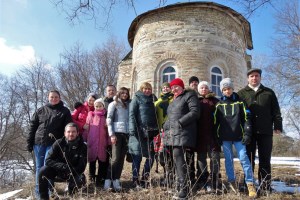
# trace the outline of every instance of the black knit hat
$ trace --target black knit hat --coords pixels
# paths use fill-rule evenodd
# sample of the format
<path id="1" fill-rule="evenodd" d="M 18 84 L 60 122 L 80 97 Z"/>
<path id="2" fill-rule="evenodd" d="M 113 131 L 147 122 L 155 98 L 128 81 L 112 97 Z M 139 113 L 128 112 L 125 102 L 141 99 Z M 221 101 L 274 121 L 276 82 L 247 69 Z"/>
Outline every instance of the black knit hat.
<path id="1" fill-rule="evenodd" d="M 193 76 L 189 78 L 189 86 L 191 82 L 196 81 L 199 83 L 199 79 L 195 76 Z"/>

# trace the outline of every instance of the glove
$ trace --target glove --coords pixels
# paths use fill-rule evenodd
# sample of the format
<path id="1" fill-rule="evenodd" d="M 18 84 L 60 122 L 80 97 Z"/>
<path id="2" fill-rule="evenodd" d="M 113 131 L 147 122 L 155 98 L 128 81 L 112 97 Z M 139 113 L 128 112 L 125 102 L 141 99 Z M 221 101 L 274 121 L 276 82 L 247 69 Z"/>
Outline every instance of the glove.
<path id="1" fill-rule="evenodd" d="M 247 135 L 245 135 L 242 140 L 242 144 L 247 145 L 249 145 L 251 142 L 251 137 Z"/>
<path id="2" fill-rule="evenodd" d="M 31 153 L 33 150 L 33 146 L 29 144 L 27 146 L 27 151 Z"/>

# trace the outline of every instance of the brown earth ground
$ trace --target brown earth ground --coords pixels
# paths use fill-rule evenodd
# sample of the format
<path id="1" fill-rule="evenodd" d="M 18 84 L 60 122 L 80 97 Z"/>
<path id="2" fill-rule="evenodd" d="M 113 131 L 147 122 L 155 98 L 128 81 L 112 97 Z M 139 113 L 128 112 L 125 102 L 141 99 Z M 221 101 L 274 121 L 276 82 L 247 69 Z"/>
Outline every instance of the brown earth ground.
<path id="1" fill-rule="evenodd" d="M 159 174 L 154 171 L 155 165 L 152 169 L 151 176 L 151 186 L 147 189 L 143 189 L 139 191 L 132 190 L 131 175 L 131 163 L 125 162 L 124 168 L 121 179 L 123 191 L 118 193 L 103 191 L 102 188 L 98 188 L 94 187 L 88 183 L 88 187 L 79 191 L 74 197 L 70 197 L 64 193 L 65 183 L 56 183 L 56 190 L 59 195 L 60 199 L 74 199 L 78 200 L 85 199 L 122 199 L 133 200 L 140 199 L 144 200 L 149 199 L 153 200 L 160 199 L 166 200 L 171 199 L 174 193 L 167 191 L 171 190 L 161 186 L 159 184 L 163 169 L 159 167 Z M 273 165 L 272 168 L 272 180 L 281 181 L 285 182 L 287 185 L 296 184 L 299 188 L 300 184 L 300 177 L 295 175 L 300 173 L 298 169 L 287 166 Z M 195 191 L 195 187 L 190 199 L 201 199 L 205 200 L 224 199 L 234 200 L 241 199 L 249 199 L 246 193 L 241 192 L 239 196 L 231 192 L 215 195 L 217 194 L 207 194 L 202 188 Z M 273 193 L 269 196 L 261 196 L 256 199 L 270 199 L 283 200 L 294 199 L 292 200 L 300 199 L 300 193 L 299 191 L 294 194 L 280 193 Z M 27 198 L 33 194 L 34 188 L 34 183 L 30 182 L 23 187 L 24 190 L 13 197 L 13 199 L 20 198 Z M 239 162 L 235 162 L 235 167 L 237 180 L 242 184 L 242 170 Z M 227 185 L 224 164 L 222 159 L 221 170 L 221 180 L 226 186 Z M 257 172 L 255 172 L 255 176 L 257 179 Z M 85 174 L 88 174 L 87 170 Z"/>

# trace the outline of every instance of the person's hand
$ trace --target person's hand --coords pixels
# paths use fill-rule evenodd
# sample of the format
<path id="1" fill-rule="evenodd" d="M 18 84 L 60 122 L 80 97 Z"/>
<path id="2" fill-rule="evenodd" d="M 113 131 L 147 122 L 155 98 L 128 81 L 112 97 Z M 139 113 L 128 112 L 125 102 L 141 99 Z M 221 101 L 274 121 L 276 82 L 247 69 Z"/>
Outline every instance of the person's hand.
<path id="1" fill-rule="evenodd" d="M 87 130 L 89 127 L 88 123 L 87 125 L 86 123 L 83 127 L 84 130 Z"/>
<path id="2" fill-rule="evenodd" d="M 274 130 L 274 133 L 278 135 L 282 134 L 281 133 L 281 131 L 279 130 Z"/>
<path id="3" fill-rule="evenodd" d="M 249 145 L 251 142 L 251 137 L 247 135 L 245 135 L 242 140 L 242 143 L 245 145 Z"/>
<path id="4" fill-rule="evenodd" d="M 115 135 L 114 135 L 110 137 L 111 141 L 111 142 L 113 145 L 117 143 L 117 139 Z"/>

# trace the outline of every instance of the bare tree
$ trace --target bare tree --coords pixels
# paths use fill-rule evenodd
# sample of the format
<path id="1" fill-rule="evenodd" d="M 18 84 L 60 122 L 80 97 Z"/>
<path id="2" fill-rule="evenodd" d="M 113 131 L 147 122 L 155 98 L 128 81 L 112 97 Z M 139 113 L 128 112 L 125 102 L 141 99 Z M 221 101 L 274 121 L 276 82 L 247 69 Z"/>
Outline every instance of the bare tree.
<path id="1" fill-rule="evenodd" d="M 32 165 L 30 164 L 30 160 L 25 150 L 25 142 L 23 133 L 25 132 L 27 118 L 26 111 L 24 111 L 22 104 L 19 100 L 19 98 L 15 93 L 19 86 L 18 82 L 13 78 L 9 79 L 2 76 L 0 78 L 1 86 L 0 96 L 1 94 L 0 105 L 1 109 L 0 116 L 0 161 L 0 168 L 1 184 L 12 183 L 19 185 L 25 182 L 22 181 L 24 174 L 23 169 L 32 170 Z"/>
<path id="2" fill-rule="evenodd" d="M 241 11 L 240 12 L 248 19 L 255 13 L 259 10 L 263 8 L 264 7 L 276 7 L 272 4 L 277 0 L 229 0 L 229 1 L 234 3 L 238 5 L 241 7 Z"/>
<path id="3" fill-rule="evenodd" d="M 132 8 L 135 12 L 135 4 L 136 0 L 74 0 L 50 0 L 57 8 L 61 10 L 67 15 L 67 19 L 73 24 L 77 22 L 81 22 L 82 19 L 87 20 L 94 20 L 97 28 L 106 28 L 110 25 L 114 9 L 118 6 L 122 6 L 125 4 L 128 8 Z"/>
<path id="4" fill-rule="evenodd" d="M 1 112 L 0 116 L 1 118 L 0 153 L 1 175 L 4 183 L 9 182 L 22 183 L 22 178 L 24 175 L 24 169 L 34 171 L 31 155 L 28 154 L 26 150 L 26 136 L 27 126 L 32 115 L 35 110 L 46 103 L 48 91 L 52 88 L 51 82 L 53 69 L 52 71 L 49 65 L 42 59 L 35 59 L 25 66 L 9 79 L 1 77 L 1 101 L 0 99 Z M 11 176 L 15 179 L 13 181 L 9 180 Z"/>
<path id="5" fill-rule="evenodd" d="M 61 88 L 61 93 L 62 97 L 65 101 L 68 107 L 73 108 L 74 103 L 78 101 L 82 102 L 89 92 L 94 92 L 96 87 L 94 81 L 91 80 L 91 76 L 94 70 L 90 60 L 90 56 L 88 52 L 84 50 L 82 45 L 77 42 L 74 46 L 69 49 L 71 50 L 65 50 L 65 52 L 61 54 L 61 61 L 57 67 L 57 71 L 58 87 Z"/>
<path id="6" fill-rule="evenodd" d="M 93 80 L 95 80 L 97 84 L 97 92 L 98 90 L 101 95 L 104 95 L 105 89 L 107 85 L 111 84 L 116 85 L 118 73 L 117 75 L 118 67 L 118 65 L 122 59 L 126 54 L 128 51 L 125 46 L 125 44 L 117 40 L 115 36 L 110 36 L 106 43 L 104 43 L 102 47 L 96 47 L 92 52 L 91 57 L 91 61 L 93 64 L 95 72 L 92 74 Z"/>
<path id="7" fill-rule="evenodd" d="M 77 43 L 70 49 L 61 54 L 62 61 L 60 63 L 57 67 L 58 73 L 58 79 L 59 87 L 62 91 L 62 95 L 67 104 L 71 108 L 73 108 L 74 103 L 78 101 L 80 102 L 84 101 L 84 99 L 90 92 L 94 92 L 99 93 L 103 96 L 105 87 L 109 84 L 115 84 L 117 79 L 117 67 L 119 63 L 125 54 L 126 50 L 125 45 L 121 42 L 118 41 L 115 37 L 111 36 L 106 43 L 104 43 L 101 47 L 99 46 L 95 47 L 90 53 L 84 50 L 81 44 Z"/>
<path id="8" fill-rule="evenodd" d="M 289 88 L 291 94 L 291 98 L 296 98 L 300 96 L 300 33 L 300 20 L 299 1 L 295 0 L 292 0 L 287 2 L 285 6 L 276 14 L 277 23 L 275 27 L 276 31 L 276 37 L 273 41 L 273 54 L 276 60 L 276 63 L 280 63 L 276 66 L 271 66 L 275 74 L 283 78 L 285 81 L 287 88 Z"/>
<path id="9" fill-rule="evenodd" d="M 84 20 L 94 20 L 96 27 L 102 29 L 108 28 L 112 22 L 112 18 L 114 10 L 118 7 L 126 8 L 133 11 L 137 17 L 138 13 L 136 7 L 137 0 L 49 0 L 54 4 L 56 8 L 62 11 L 66 14 L 68 20 L 73 24 L 77 22 L 81 22 Z M 157 7 L 166 6 L 167 0 L 157 0 Z"/>
<path id="10" fill-rule="evenodd" d="M 256 63 L 254 65 L 264 69 L 263 76 L 263 81 L 266 81 L 269 86 L 274 89 L 278 97 L 279 102 L 281 106 L 283 115 L 285 120 L 285 128 L 288 132 L 292 131 L 300 136 L 299 128 L 300 120 L 299 116 L 300 114 L 300 107 L 298 106 L 300 98 L 300 28 L 299 1 L 295 0 L 286 1 L 286 3 L 276 14 L 276 18 L 277 22 L 275 27 L 276 33 L 272 41 L 272 48 L 273 52 L 272 57 L 256 58 Z"/>

